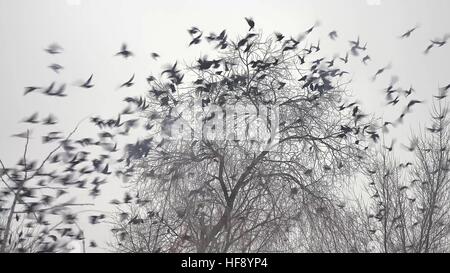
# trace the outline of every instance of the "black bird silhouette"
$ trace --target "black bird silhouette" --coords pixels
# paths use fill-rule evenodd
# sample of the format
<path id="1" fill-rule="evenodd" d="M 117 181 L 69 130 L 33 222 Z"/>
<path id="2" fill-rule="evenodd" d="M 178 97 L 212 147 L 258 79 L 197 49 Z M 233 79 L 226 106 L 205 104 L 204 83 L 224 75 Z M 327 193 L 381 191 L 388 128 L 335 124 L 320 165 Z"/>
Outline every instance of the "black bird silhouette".
<path id="1" fill-rule="evenodd" d="M 380 137 L 378 133 L 370 131 L 366 132 L 369 134 L 371 139 L 376 143 Z"/>
<path id="2" fill-rule="evenodd" d="M 108 170 L 109 168 L 109 164 L 106 164 L 106 165 L 102 171 L 102 174 L 109 175 L 112 173 L 112 172 Z"/>
<path id="3" fill-rule="evenodd" d="M 48 48 L 47 48 L 44 50 L 50 54 L 54 55 L 55 54 L 60 54 L 62 52 L 63 48 L 59 45 L 56 43 L 54 43 L 50 45 L 49 44 Z"/>
<path id="4" fill-rule="evenodd" d="M 449 84 L 445 86 L 440 88 L 439 89 L 440 92 L 445 92 L 449 90 L 450 88 L 450 84 Z"/>
<path id="5" fill-rule="evenodd" d="M 316 26 L 317 28 L 320 24 L 320 22 L 316 22 L 314 25 L 307 30 L 305 31 L 305 35 L 307 35 L 311 33 L 315 28 Z"/>
<path id="6" fill-rule="evenodd" d="M 254 20 L 250 17 L 245 17 L 245 21 L 246 19 L 248 26 L 249 24 L 249 30 L 247 31 L 250 31 L 254 28 L 255 24 Z"/>
<path id="7" fill-rule="evenodd" d="M 116 52 L 116 56 L 124 56 L 122 57 L 127 58 L 134 55 L 133 54 L 133 53 L 127 49 L 127 44 L 123 43 L 121 49 L 122 50 L 117 53 Z"/>
<path id="8" fill-rule="evenodd" d="M 199 34 L 198 36 L 193 38 L 189 44 L 189 46 L 197 44 L 199 44 L 201 41 L 202 34 L 200 32 L 200 36 Z"/>
<path id="9" fill-rule="evenodd" d="M 345 58 L 344 56 L 344 58 L 341 58 L 339 59 L 345 63 L 348 63 L 348 59 L 349 55 L 347 51 Z"/>
<path id="10" fill-rule="evenodd" d="M 396 98 L 391 101 L 390 101 L 386 104 L 388 105 L 392 104 L 394 106 L 400 101 L 399 98 L 399 96 L 396 97 Z"/>
<path id="11" fill-rule="evenodd" d="M 58 64 L 54 63 L 54 64 L 49 65 L 49 68 L 53 70 L 55 73 L 59 73 L 64 67 Z"/>
<path id="12" fill-rule="evenodd" d="M 391 68 L 391 64 L 390 64 L 386 66 L 382 68 L 381 68 L 378 70 L 377 71 L 373 77 L 372 80 L 375 81 L 379 75 L 381 75 L 386 70 Z"/>
<path id="13" fill-rule="evenodd" d="M 436 127 L 434 126 L 430 128 L 430 127 L 425 128 L 430 132 L 433 133 L 438 133 L 442 131 L 442 127 Z"/>
<path id="14" fill-rule="evenodd" d="M 31 132 L 28 131 L 24 132 L 12 135 L 12 137 L 22 138 L 26 138 L 25 139 L 29 137 L 30 133 Z"/>
<path id="15" fill-rule="evenodd" d="M 445 41 L 431 40 L 432 44 L 437 45 L 439 47 L 445 46 L 444 45 L 448 42 L 444 40 Z"/>
<path id="16" fill-rule="evenodd" d="M 368 55 L 366 55 L 362 60 L 362 62 L 366 65 L 367 65 L 367 61 L 371 60 L 371 57 Z"/>
<path id="17" fill-rule="evenodd" d="M 130 87 L 134 85 L 133 81 L 135 76 L 135 74 L 133 74 L 131 78 L 126 82 L 121 85 L 120 87 Z"/>
<path id="18" fill-rule="evenodd" d="M 153 52 L 151 53 L 151 57 L 155 60 L 156 60 L 161 56 L 157 53 Z"/>
<path id="19" fill-rule="evenodd" d="M 50 95 L 53 90 L 54 87 L 56 83 L 54 82 L 52 82 L 44 91 L 43 93 L 49 95 Z"/>
<path id="20" fill-rule="evenodd" d="M 331 31 L 328 35 L 330 39 L 335 40 L 338 36 L 337 32 L 338 31 L 335 30 Z"/>
<path id="21" fill-rule="evenodd" d="M 57 90 L 53 93 L 48 93 L 48 95 L 53 96 L 63 97 L 67 96 L 64 92 L 66 88 L 66 84 L 62 84 L 59 88 L 58 90 Z"/>
<path id="22" fill-rule="evenodd" d="M 355 106 L 352 111 L 352 115 L 354 118 L 359 111 L 359 107 L 357 106 Z"/>
<path id="23" fill-rule="evenodd" d="M 390 152 L 392 152 L 394 147 L 395 141 L 395 140 L 394 138 L 391 142 L 391 145 L 389 147 L 384 145 L 383 147 Z"/>
<path id="24" fill-rule="evenodd" d="M 448 39 L 450 38 L 450 34 L 446 34 L 441 40 L 435 39 L 436 40 L 431 40 L 431 43 L 436 46 L 441 47 L 447 44 Z"/>
<path id="25" fill-rule="evenodd" d="M 275 32 L 276 39 L 278 42 L 284 39 L 286 37 L 284 35 L 278 32 Z"/>
<path id="26" fill-rule="evenodd" d="M 441 100 L 447 97 L 447 94 L 443 93 L 438 94 L 440 95 L 434 95 L 433 97 L 437 99 L 437 100 Z"/>
<path id="27" fill-rule="evenodd" d="M 304 64 L 305 62 L 305 56 L 301 57 L 303 56 L 298 55 L 299 61 L 300 59 L 300 64 Z"/>
<path id="28" fill-rule="evenodd" d="M 408 103 L 407 108 L 408 111 L 413 105 L 423 103 L 423 101 L 417 100 L 412 100 Z"/>
<path id="29" fill-rule="evenodd" d="M 33 114 L 29 117 L 23 120 L 23 122 L 28 123 L 35 124 L 39 123 L 38 118 L 38 114 L 37 112 Z"/>
<path id="30" fill-rule="evenodd" d="M 46 125 L 55 125 L 57 122 L 55 117 L 54 117 L 51 113 L 48 117 L 43 120 L 43 124 Z"/>
<path id="31" fill-rule="evenodd" d="M 168 68 L 161 72 L 161 75 L 167 74 L 166 73 L 170 75 L 171 77 L 176 75 L 177 73 L 178 75 L 179 70 L 177 70 L 177 62 L 175 62 L 173 66 L 169 67 Z"/>
<path id="32" fill-rule="evenodd" d="M 431 44 L 425 49 L 424 54 L 428 54 L 430 51 L 434 46 L 433 42 L 432 44 Z"/>
<path id="33" fill-rule="evenodd" d="M 360 43 L 360 38 L 359 35 L 356 41 L 352 41 L 352 40 L 348 42 L 353 46 L 351 47 L 359 47 Z"/>
<path id="34" fill-rule="evenodd" d="M 199 28 L 195 27 L 190 27 L 192 28 L 188 29 L 188 32 L 191 36 L 196 35 L 196 34 L 201 32 Z"/>
<path id="35" fill-rule="evenodd" d="M 93 74 L 91 74 L 91 75 L 86 82 L 85 82 L 81 85 L 80 86 L 80 87 L 90 89 L 88 88 L 92 88 L 94 86 L 91 82 L 93 77 Z"/>
<path id="36" fill-rule="evenodd" d="M 414 31 L 419 27 L 417 26 L 415 27 L 411 29 L 410 29 L 400 36 L 399 37 L 400 39 L 409 38 Z"/>
<path id="37" fill-rule="evenodd" d="M 411 92 L 414 92 L 415 91 L 412 86 L 409 88 L 410 89 L 404 91 L 405 95 L 405 97 L 407 97 L 413 93 Z"/>
<path id="38" fill-rule="evenodd" d="M 31 87 L 25 87 L 24 96 L 34 91 L 42 89 L 39 87 L 29 86 Z"/>
<path id="39" fill-rule="evenodd" d="M 124 197 L 124 201 L 122 202 L 126 203 L 130 203 L 130 202 L 133 198 L 131 196 L 128 192 L 126 192 Z"/>
<path id="40" fill-rule="evenodd" d="M 428 54 L 431 50 L 431 49 L 435 47 L 435 46 L 440 47 L 445 46 L 443 45 L 447 44 L 447 41 L 450 36 L 448 36 L 448 35 L 444 37 L 443 40 L 430 40 L 431 44 L 425 49 L 424 54 Z"/>

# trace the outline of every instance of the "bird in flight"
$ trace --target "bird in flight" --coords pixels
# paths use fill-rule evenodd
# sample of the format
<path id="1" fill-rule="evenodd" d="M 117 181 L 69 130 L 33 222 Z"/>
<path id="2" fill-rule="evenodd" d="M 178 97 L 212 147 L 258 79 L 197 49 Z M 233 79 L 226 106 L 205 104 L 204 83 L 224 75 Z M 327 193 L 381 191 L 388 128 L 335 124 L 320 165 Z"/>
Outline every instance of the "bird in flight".
<path id="1" fill-rule="evenodd" d="M 275 31 L 275 35 L 276 39 L 278 42 L 284 39 L 285 37 L 282 33 L 276 32 Z"/>
<path id="2" fill-rule="evenodd" d="M 126 82 L 121 85 L 120 87 L 130 87 L 134 85 L 133 79 L 134 81 L 135 74 L 133 74 L 131 78 Z"/>
<path id="3" fill-rule="evenodd" d="M 367 56 L 363 57 L 362 61 L 366 66 L 367 64 L 367 62 L 372 59 L 371 58 L 369 55 L 365 55 Z"/>
<path id="4" fill-rule="evenodd" d="M 401 39 L 409 38 L 413 32 L 417 29 L 418 29 L 418 26 L 414 26 L 416 27 L 410 29 L 400 36 L 398 37 Z"/>
<path id="5" fill-rule="evenodd" d="M 80 87 L 90 89 L 88 88 L 92 88 L 94 86 L 91 82 L 93 77 L 93 75 L 92 73 L 90 77 L 89 77 L 87 81 L 80 85 Z"/>
<path id="6" fill-rule="evenodd" d="M 192 27 L 189 29 L 188 28 L 188 32 L 191 36 L 196 35 L 196 34 L 201 32 L 200 29 L 194 26 Z"/>
<path id="7" fill-rule="evenodd" d="M 46 125 L 55 125 L 57 122 L 55 117 L 54 117 L 51 113 L 48 117 L 43 120 L 43 124 Z"/>
<path id="8" fill-rule="evenodd" d="M 12 137 L 22 138 L 26 138 L 25 139 L 29 137 L 29 132 L 27 131 L 28 132 L 24 132 L 12 135 Z"/>
<path id="9" fill-rule="evenodd" d="M 54 81 L 46 90 L 44 93 L 49 96 L 63 97 L 67 96 L 64 92 L 66 88 L 66 84 L 62 84 L 59 88 L 59 89 L 54 92 L 52 92 L 53 88 L 55 84 Z"/>
<path id="10" fill-rule="evenodd" d="M 121 49 L 122 50 L 117 53 L 116 52 L 116 56 L 124 56 L 122 57 L 127 58 L 134 55 L 133 54 L 132 52 L 128 50 L 127 45 L 128 44 L 123 43 Z"/>
<path id="11" fill-rule="evenodd" d="M 441 47 L 447 44 L 448 39 L 450 38 L 450 34 L 446 34 L 442 39 L 438 39 L 430 40 L 431 44 L 430 43 L 426 49 L 425 48 L 424 54 L 428 54 L 432 48 L 436 47 L 434 46 Z"/>
<path id="12" fill-rule="evenodd" d="M 202 33 L 199 34 L 199 35 L 193 38 L 189 44 L 189 46 L 193 45 L 198 44 L 201 42 Z"/>
<path id="13" fill-rule="evenodd" d="M 25 89 L 24 96 L 34 91 L 41 89 L 40 87 L 30 86 L 29 87 L 25 87 Z"/>
<path id="14" fill-rule="evenodd" d="M 430 51 L 434 46 L 433 42 L 432 44 L 431 44 L 425 49 L 424 54 L 428 54 Z"/>
<path id="15" fill-rule="evenodd" d="M 386 70 L 391 68 L 391 65 L 390 64 L 386 66 L 377 70 L 377 71 L 373 77 L 372 80 L 375 81 L 379 75 L 381 75 Z"/>
<path id="16" fill-rule="evenodd" d="M 250 31 L 254 28 L 255 24 L 254 20 L 250 17 L 245 17 L 245 21 L 246 19 L 248 26 L 249 24 L 249 30 L 247 31 Z"/>
<path id="17" fill-rule="evenodd" d="M 413 87 L 411 86 L 409 89 L 404 91 L 405 95 L 405 97 L 407 97 L 413 93 L 411 92 L 414 92 L 415 91 Z"/>
<path id="18" fill-rule="evenodd" d="M 450 88 L 450 84 L 449 84 L 445 86 L 440 88 L 439 89 L 440 92 L 447 92 Z"/>
<path id="19" fill-rule="evenodd" d="M 44 50 L 48 53 L 52 55 L 57 54 L 63 53 L 62 52 L 63 48 L 59 45 L 56 43 L 54 43 L 50 45 Z"/>
<path id="20" fill-rule="evenodd" d="M 341 56 L 340 60 L 344 62 L 345 64 L 348 63 L 348 59 L 349 55 L 348 52 L 347 52 L 345 57 L 343 59 Z"/>
<path id="21" fill-rule="evenodd" d="M 442 39 L 438 39 L 432 40 L 431 41 L 432 44 L 437 46 L 440 47 L 445 46 L 443 45 L 447 44 L 448 39 L 450 38 L 450 34 L 446 34 Z"/>
<path id="22" fill-rule="evenodd" d="M 408 111 L 413 105 L 423 103 L 423 101 L 417 100 L 412 100 L 408 103 L 407 108 Z"/>
<path id="23" fill-rule="evenodd" d="M 49 68 L 53 70 L 55 73 L 59 73 L 61 69 L 62 70 L 63 68 L 64 67 L 58 64 L 54 63 L 54 64 L 49 65 Z"/>
<path id="24" fill-rule="evenodd" d="M 33 114 L 29 117 L 23 120 L 24 123 L 28 123 L 35 124 L 39 123 L 38 118 L 38 114 L 37 112 Z"/>
<path id="25" fill-rule="evenodd" d="M 153 52 L 151 53 L 151 57 L 155 60 L 156 60 L 161 56 L 157 53 Z"/>
<path id="26" fill-rule="evenodd" d="M 335 30 L 331 31 L 328 35 L 330 39 L 335 40 L 338 36 L 337 32 L 338 31 Z"/>
<path id="27" fill-rule="evenodd" d="M 318 20 L 314 25 L 307 30 L 305 31 L 305 35 L 307 35 L 311 33 L 316 27 L 320 26 L 320 22 Z"/>

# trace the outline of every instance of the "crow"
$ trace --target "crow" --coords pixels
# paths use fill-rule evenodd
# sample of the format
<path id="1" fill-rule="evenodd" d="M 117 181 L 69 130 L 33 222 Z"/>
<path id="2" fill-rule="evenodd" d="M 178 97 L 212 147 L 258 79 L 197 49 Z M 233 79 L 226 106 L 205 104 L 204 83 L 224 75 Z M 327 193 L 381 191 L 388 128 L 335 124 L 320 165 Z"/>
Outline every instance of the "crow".
<path id="1" fill-rule="evenodd" d="M 246 19 L 248 26 L 249 24 L 249 30 L 247 31 L 250 31 L 254 28 L 255 24 L 254 20 L 250 17 L 245 17 L 245 21 Z"/>
<path id="2" fill-rule="evenodd" d="M 120 87 L 130 87 L 134 85 L 133 79 L 134 81 L 135 74 L 133 74 L 131 78 L 126 82 L 121 85 Z"/>
<path id="3" fill-rule="evenodd" d="M 88 88 L 92 88 L 94 86 L 91 82 L 93 77 L 93 75 L 92 73 L 90 77 L 89 77 L 87 81 L 80 85 L 80 87 L 90 89 Z"/>
<path id="4" fill-rule="evenodd" d="M 133 54 L 133 53 L 127 49 L 127 44 L 123 43 L 121 47 L 121 51 L 120 51 L 114 55 L 119 56 L 124 56 L 122 57 L 127 58 L 134 55 Z"/>

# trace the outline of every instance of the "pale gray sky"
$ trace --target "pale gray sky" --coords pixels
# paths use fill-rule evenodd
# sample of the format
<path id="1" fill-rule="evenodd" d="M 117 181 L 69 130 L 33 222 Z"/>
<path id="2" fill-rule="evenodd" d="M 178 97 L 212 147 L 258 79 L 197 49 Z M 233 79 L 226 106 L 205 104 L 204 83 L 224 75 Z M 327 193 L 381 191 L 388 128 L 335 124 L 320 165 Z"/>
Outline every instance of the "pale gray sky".
<path id="1" fill-rule="evenodd" d="M 373 61 L 366 67 L 357 59 L 352 59 L 346 69 L 352 73 L 353 82 L 349 87 L 355 97 L 361 101 L 366 112 L 376 112 L 388 120 L 399 115 L 399 110 L 387 111 L 382 89 L 388 87 L 391 74 L 400 77 L 399 86 L 407 89 L 411 84 L 417 91 L 416 97 L 430 102 L 438 87 L 450 83 L 449 45 L 434 50 L 428 55 L 422 54 L 431 39 L 439 38 L 450 32 L 450 0 L 346 0 L 342 1 L 326 0 L 293 0 L 207 1 L 93 0 L 0 0 L 0 158 L 10 164 L 15 164 L 24 142 L 9 136 L 24 130 L 24 125 L 17 123 L 24 117 L 38 111 L 44 116 L 51 112 L 57 115 L 62 122 L 58 129 L 69 131 L 82 117 L 113 114 L 121 107 L 123 96 L 144 94 L 146 87 L 145 77 L 159 69 L 163 64 L 172 63 L 176 60 L 190 62 L 203 53 L 208 53 L 206 46 L 188 48 L 189 36 L 186 29 L 194 25 L 207 32 L 226 29 L 230 36 L 245 33 L 248 28 L 243 17 L 252 16 L 256 23 L 256 29 L 261 29 L 268 35 L 275 31 L 294 36 L 307 29 L 319 20 L 322 26 L 312 35 L 314 39 L 321 38 L 323 50 L 330 56 L 337 54 L 343 55 L 349 48 L 348 40 L 355 39 L 359 35 L 364 42 L 368 41 L 368 53 Z M 23 96 L 23 87 L 33 85 L 48 85 L 54 80 L 68 83 L 68 98 L 60 99 L 37 95 Z M 417 107 L 415 112 L 407 117 L 407 122 L 392 133 L 405 143 L 410 130 L 425 122 L 428 116 L 428 105 Z M 113 56 L 124 41 L 137 56 L 126 60 Z M 52 42 L 56 42 L 64 46 L 64 53 L 52 57 L 42 50 Z M 72 85 L 79 80 L 87 79 L 93 72 L 95 87 L 90 90 L 82 90 Z M 98 227 L 88 231 L 87 236 L 101 242 L 108 237 L 107 232 Z M 117 90 L 117 86 L 128 79 L 135 72 L 138 80 L 135 86 L 128 90 Z M 377 70 L 391 62 L 393 68 L 373 83 L 369 80 Z M 95 202 L 100 203 L 121 195 L 117 185 L 108 189 L 108 196 Z M 407 40 L 398 40 L 398 35 L 419 24 L 420 28 Z M 39 144 L 40 139 L 35 139 L 35 145 L 31 146 L 32 155 L 39 156 L 45 152 Z M 64 70 L 58 75 L 46 67 L 55 62 L 64 66 Z M 340 38 L 335 42 L 328 39 L 327 34 L 332 30 L 337 30 Z M 157 52 L 163 57 L 156 63 L 150 56 L 150 52 Z"/>

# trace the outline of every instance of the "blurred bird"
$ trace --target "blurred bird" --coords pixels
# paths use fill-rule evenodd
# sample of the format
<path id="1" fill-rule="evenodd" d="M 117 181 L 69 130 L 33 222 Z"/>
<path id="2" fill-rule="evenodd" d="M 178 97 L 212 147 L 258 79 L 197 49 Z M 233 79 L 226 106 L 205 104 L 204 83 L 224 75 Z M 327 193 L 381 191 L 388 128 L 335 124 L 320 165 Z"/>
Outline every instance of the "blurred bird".
<path id="1" fill-rule="evenodd" d="M 23 121 L 23 122 L 28 123 L 35 124 L 39 123 L 38 118 L 38 114 L 37 112 L 35 113 L 31 116 L 27 118 L 24 120 Z"/>
<path id="2" fill-rule="evenodd" d="M 405 97 L 407 97 L 413 93 L 411 92 L 414 92 L 415 91 L 412 86 L 409 88 L 410 89 L 404 91 L 405 95 Z"/>
<path id="3" fill-rule="evenodd" d="M 417 26 L 413 27 L 415 28 L 410 29 L 400 36 L 399 37 L 400 39 L 409 38 L 414 31 L 419 27 Z"/>
<path id="4" fill-rule="evenodd" d="M 55 117 L 54 117 L 51 113 L 48 117 L 43 120 L 43 124 L 46 125 L 55 125 L 57 122 Z"/>
<path id="5" fill-rule="evenodd" d="M 127 44 L 123 43 L 121 47 L 121 52 L 120 50 L 117 54 L 116 52 L 116 56 L 124 56 L 122 57 L 127 58 L 134 55 L 133 54 L 133 53 L 127 49 Z"/>
<path id="6" fill-rule="evenodd" d="M 362 61 L 366 66 L 367 64 L 367 62 L 372 59 L 371 58 L 369 55 L 366 55 L 362 60 Z"/>
<path id="7" fill-rule="evenodd" d="M 245 19 L 248 25 L 249 25 L 249 30 L 247 31 L 250 31 L 254 28 L 255 24 L 254 20 L 250 17 L 245 17 Z"/>
<path id="8" fill-rule="evenodd" d="M 135 76 L 135 74 L 133 74 L 131 78 L 126 82 L 121 85 L 120 87 L 130 87 L 134 85 L 133 81 Z"/>
<path id="9" fill-rule="evenodd" d="M 278 42 L 284 39 L 286 37 L 284 35 L 278 32 L 275 32 L 276 39 Z"/>
<path id="10" fill-rule="evenodd" d="M 28 94 L 37 90 L 38 90 L 42 89 L 39 87 L 32 86 L 28 87 L 25 87 L 24 96 Z"/>
<path id="11" fill-rule="evenodd" d="M 59 45 L 56 43 L 54 43 L 50 45 L 49 44 L 48 48 L 47 48 L 44 50 L 50 54 L 54 55 L 55 54 L 60 54 L 62 52 L 63 48 Z"/>
<path id="12" fill-rule="evenodd" d="M 425 101 L 415 100 L 411 100 L 407 105 L 407 110 L 408 110 L 413 106 L 416 104 L 419 104 L 424 102 Z"/>
<path id="13" fill-rule="evenodd" d="M 156 60 L 161 56 L 157 53 L 153 52 L 152 54 L 151 52 L 151 57 L 155 60 Z"/>
<path id="14" fill-rule="evenodd" d="M 348 63 L 348 59 L 349 55 L 347 51 L 345 58 L 344 56 L 344 58 L 340 58 L 340 60 L 344 62 L 345 64 Z"/>
<path id="15" fill-rule="evenodd" d="M 335 30 L 331 31 L 328 35 L 330 39 L 335 40 L 338 36 L 337 32 L 338 31 Z"/>
<path id="16" fill-rule="evenodd" d="M 49 65 L 49 68 L 53 70 L 55 73 L 59 73 L 61 69 L 62 70 L 63 68 L 64 67 L 58 64 L 54 63 L 54 64 Z"/>
<path id="17" fill-rule="evenodd" d="M 12 135 L 12 137 L 22 138 L 26 138 L 25 139 L 29 137 L 29 131 L 25 132 L 24 132 Z"/>
<path id="18" fill-rule="evenodd" d="M 90 82 L 92 82 L 93 74 L 91 74 L 91 75 L 88 79 L 87 81 L 80 85 L 80 87 L 90 89 L 88 88 L 92 88 L 94 85 Z"/>
<path id="19" fill-rule="evenodd" d="M 390 64 L 386 66 L 377 70 L 377 71 L 373 77 L 372 80 L 375 81 L 379 75 L 381 75 L 386 70 L 391 68 L 391 64 Z"/>

